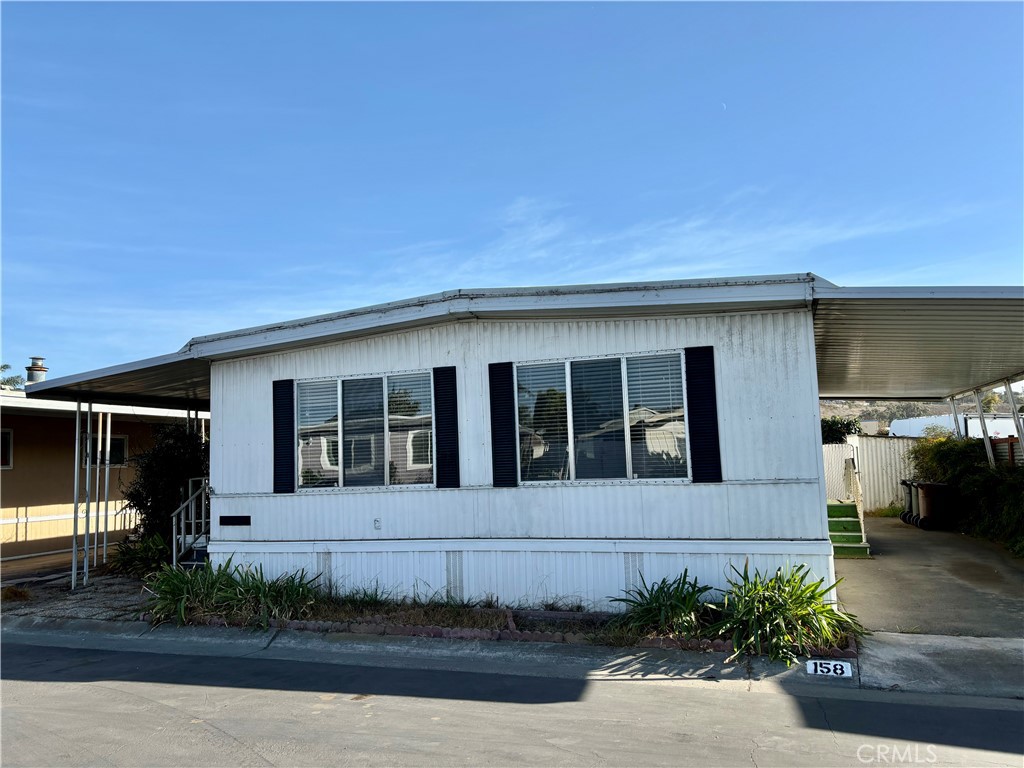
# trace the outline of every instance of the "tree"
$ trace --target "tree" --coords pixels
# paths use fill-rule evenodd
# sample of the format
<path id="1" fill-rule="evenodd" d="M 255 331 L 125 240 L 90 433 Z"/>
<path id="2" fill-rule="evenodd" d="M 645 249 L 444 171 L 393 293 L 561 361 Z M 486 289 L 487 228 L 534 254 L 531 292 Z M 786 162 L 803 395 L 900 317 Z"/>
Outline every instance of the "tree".
<path id="1" fill-rule="evenodd" d="M 122 490 L 126 506 L 139 513 L 139 532 L 144 536 L 159 534 L 169 543 L 173 537 L 171 515 L 185 499 L 190 479 L 209 476 L 209 444 L 196 432 L 181 424 L 166 424 L 156 430 L 152 447 L 129 458 L 127 463 L 135 469 L 134 477 Z"/>
<path id="2" fill-rule="evenodd" d="M 24 388 L 25 378 L 21 374 L 7 375 L 8 371 L 12 370 L 11 366 L 5 362 L 0 365 L 0 389 L 16 390 Z"/>
<path id="3" fill-rule="evenodd" d="M 822 440 L 823 444 L 838 444 L 845 443 L 848 435 L 861 433 L 860 423 L 856 420 L 835 416 L 821 419 L 821 424 Z"/>
<path id="4" fill-rule="evenodd" d="M 1002 398 L 997 392 L 991 391 L 982 398 L 982 411 L 985 413 L 992 413 L 996 412 L 997 408 L 1002 402 Z"/>

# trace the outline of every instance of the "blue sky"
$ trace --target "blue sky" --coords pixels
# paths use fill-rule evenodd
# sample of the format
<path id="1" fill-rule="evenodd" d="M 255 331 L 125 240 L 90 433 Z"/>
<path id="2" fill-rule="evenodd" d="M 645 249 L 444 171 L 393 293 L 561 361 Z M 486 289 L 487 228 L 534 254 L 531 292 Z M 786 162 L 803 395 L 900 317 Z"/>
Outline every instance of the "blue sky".
<path id="1" fill-rule="evenodd" d="M 1021 284 L 1024 247 L 1024 97 L 1021 4 L 197 4 L 3 4 L 2 16 L 2 132 L 3 360 L 20 369 L 30 354 L 47 355 L 52 377 L 174 351 L 192 336 L 457 288 L 657 279 L 812 271 L 843 285 Z"/>

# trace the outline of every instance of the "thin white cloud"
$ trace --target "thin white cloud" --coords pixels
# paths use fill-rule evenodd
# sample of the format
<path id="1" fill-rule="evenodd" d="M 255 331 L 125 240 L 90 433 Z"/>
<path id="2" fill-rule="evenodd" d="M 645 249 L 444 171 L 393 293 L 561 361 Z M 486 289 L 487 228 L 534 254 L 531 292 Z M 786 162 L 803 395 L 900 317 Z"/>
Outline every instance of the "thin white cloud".
<path id="1" fill-rule="evenodd" d="M 962 208 L 923 217 L 888 211 L 830 219 L 788 216 L 741 203 L 756 192 L 748 191 L 732 196 L 732 204 L 690 210 L 676 217 L 644 221 L 614 229 L 590 225 L 563 205 L 525 197 L 516 199 L 487 222 L 491 234 L 475 244 L 466 239 L 433 239 L 351 257 L 331 257 L 331 249 L 316 243 L 299 251 L 271 248 L 233 270 L 215 260 L 238 256 L 205 244 L 195 246 L 48 240 L 31 243 L 98 254 L 97 264 L 77 262 L 57 278 L 44 267 L 7 261 L 8 277 L 13 269 L 23 295 L 13 295 L 4 287 L 5 341 L 13 335 L 26 345 L 10 362 L 17 363 L 24 354 L 51 354 L 57 375 L 174 351 L 193 336 L 321 314 L 455 288 L 671 279 L 747 274 L 815 271 L 841 284 L 879 284 L 883 271 L 854 270 L 845 261 L 822 258 L 822 249 L 934 226 L 966 214 Z M 104 275 L 102 265 L 109 258 L 123 270 L 127 258 L 162 257 L 204 257 L 220 269 L 188 272 L 171 284 L 131 277 L 131 272 Z M 935 273 L 922 266 L 905 265 L 888 273 L 893 282 L 935 282 Z M 40 312 L 34 285 L 47 295 L 47 312 Z M 94 291 L 95 286 L 112 283 L 106 293 Z"/>

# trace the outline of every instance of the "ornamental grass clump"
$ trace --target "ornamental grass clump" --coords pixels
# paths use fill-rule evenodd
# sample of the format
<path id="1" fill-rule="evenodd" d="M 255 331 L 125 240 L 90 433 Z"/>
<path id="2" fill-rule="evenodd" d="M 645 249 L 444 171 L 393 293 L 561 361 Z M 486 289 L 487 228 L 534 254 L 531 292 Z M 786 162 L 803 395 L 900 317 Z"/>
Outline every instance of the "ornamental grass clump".
<path id="1" fill-rule="evenodd" d="M 174 621 L 180 624 L 194 623 L 205 618 L 218 616 L 232 622 L 267 628 L 271 619 L 286 620 L 308 618 L 319 596 L 315 584 L 318 577 L 308 578 L 303 571 L 268 580 L 260 567 L 256 569 L 232 565 L 230 560 L 216 567 L 207 562 L 203 567 L 189 570 L 167 565 L 145 579 L 146 588 L 152 596 L 147 607 L 155 622 Z"/>
<path id="2" fill-rule="evenodd" d="M 809 656 L 819 649 L 837 647 L 846 642 L 850 636 L 858 637 L 867 633 L 854 615 L 843 612 L 826 599 L 839 582 L 824 587 L 824 579 L 812 580 L 807 565 L 779 569 L 771 576 L 757 570 L 751 575 L 746 562 L 743 571 L 732 568 L 737 578 L 728 577 L 728 588 L 719 607 L 723 618 L 708 630 L 732 640 L 735 649 L 730 661 L 740 656 L 765 654 L 772 660 L 792 664 L 800 654 Z"/>
<path id="3" fill-rule="evenodd" d="M 687 569 L 675 579 L 664 578 L 648 585 L 641 574 L 641 586 L 625 591 L 625 596 L 612 598 L 612 601 L 626 606 L 627 610 L 616 622 L 621 628 L 637 635 L 660 634 L 680 635 L 693 639 L 700 638 L 709 621 L 711 608 L 704 598 L 713 588 L 688 577 Z"/>

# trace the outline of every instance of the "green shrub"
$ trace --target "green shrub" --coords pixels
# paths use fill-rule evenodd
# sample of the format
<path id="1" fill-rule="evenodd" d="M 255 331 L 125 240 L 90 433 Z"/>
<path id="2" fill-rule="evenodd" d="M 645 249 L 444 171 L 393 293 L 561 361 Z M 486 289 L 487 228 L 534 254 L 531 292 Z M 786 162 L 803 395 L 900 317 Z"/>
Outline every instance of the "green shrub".
<path id="1" fill-rule="evenodd" d="M 808 567 L 779 568 L 771 577 L 757 570 L 751 575 L 745 562 L 743 571 L 732 568 L 737 578 L 728 578 L 729 587 L 720 606 L 723 618 L 708 630 L 731 638 L 734 645 L 732 660 L 743 654 L 753 655 L 766 654 L 771 660 L 784 661 L 791 666 L 798 654 L 811 655 L 815 649 L 835 647 L 846 641 L 847 637 L 864 635 L 865 630 L 853 615 L 843 612 L 825 599 L 836 585 L 825 587 L 823 579 L 811 582 Z"/>
<path id="2" fill-rule="evenodd" d="M 666 578 L 648 585 L 641 574 L 641 586 L 625 591 L 625 596 L 612 598 L 612 602 L 620 603 L 627 606 L 627 612 L 616 622 L 633 634 L 663 633 L 680 634 L 690 638 L 699 638 L 709 617 L 705 596 L 713 588 L 701 584 L 695 579 L 688 579 L 687 569 L 681 575 L 671 580 Z"/>
<path id="3" fill-rule="evenodd" d="M 128 464 L 135 470 L 132 479 L 121 489 L 127 507 L 139 514 L 139 528 L 142 535 L 160 534 L 169 542 L 172 537 L 172 514 L 187 497 L 189 479 L 209 476 L 209 444 L 196 432 L 181 424 L 166 424 L 156 428 L 152 446 L 129 457 Z"/>
<path id="4" fill-rule="evenodd" d="M 170 547 L 160 534 L 153 534 L 135 539 L 125 539 L 118 543 L 114 554 L 111 560 L 111 569 L 115 572 L 136 577 L 143 577 L 158 570 L 171 559 Z"/>
<path id="5" fill-rule="evenodd" d="M 855 419 L 844 418 L 837 416 L 830 417 L 821 419 L 821 431 L 823 444 L 840 444 L 845 443 L 848 435 L 861 433 L 860 422 Z"/>
<path id="6" fill-rule="evenodd" d="M 207 562 L 204 567 L 189 570 L 164 565 L 161 570 L 146 577 L 146 587 L 153 595 L 147 607 L 156 622 L 174 620 L 182 625 L 212 616 L 220 616 L 230 621 L 267 628 L 271 619 L 288 620 L 308 617 L 319 596 L 315 584 L 318 577 L 307 578 L 305 571 L 284 575 L 272 580 L 265 579 L 261 566 L 256 569 L 240 566 L 232 566 L 230 561 L 215 567 Z"/>
<path id="7" fill-rule="evenodd" d="M 914 465 L 916 480 L 949 484 L 955 496 L 956 513 L 953 517 L 953 525 L 958 531 L 1004 543 L 1015 557 L 1024 557 L 1024 466 L 989 466 L 983 440 L 974 438 L 958 439 L 947 435 L 919 440 L 907 453 Z"/>

